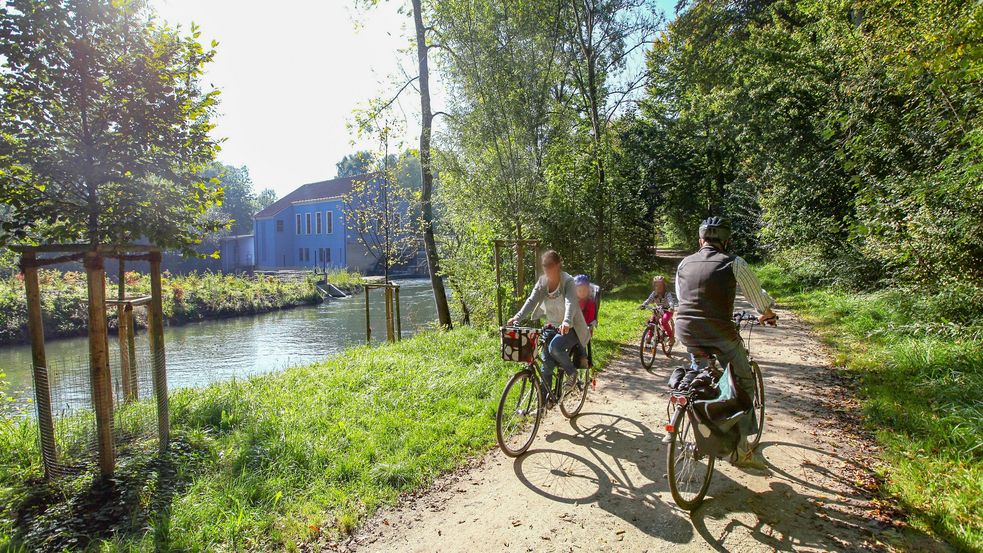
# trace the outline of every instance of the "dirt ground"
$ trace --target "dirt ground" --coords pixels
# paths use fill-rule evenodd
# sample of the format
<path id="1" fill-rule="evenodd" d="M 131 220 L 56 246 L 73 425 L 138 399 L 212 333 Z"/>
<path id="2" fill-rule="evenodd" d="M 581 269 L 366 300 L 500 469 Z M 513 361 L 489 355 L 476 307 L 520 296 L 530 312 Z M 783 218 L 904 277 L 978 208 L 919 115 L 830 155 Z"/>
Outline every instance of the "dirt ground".
<path id="1" fill-rule="evenodd" d="M 780 328 L 757 331 L 751 349 L 764 372 L 767 404 L 766 431 L 760 448 L 769 470 L 746 472 L 719 461 L 706 503 L 692 515 L 674 506 L 666 479 L 666 446 L 661 443 L 666 413 L 666 381 L 671 370 L 683 360 L 678 352 L 674 359 L 658 358 L 651 372 L 641 368 L 635 348 L 626 346 L 619 360 L 602 373 L 580 416 L 567 421 L 556 408 L 548 413 L 530 452 L 513 461 L 495 449 L 460 471 L 439 479 L 431 488 L 374 517 L 340 549 L 371 552 L 538 551 L 679 551 L 948 551 L 948 547 L 903 525 L 898 514 L 872 496 L 877 484 L 870 469 L 875 452 L 869 438 L 862 435 L 854 396 L 807 327 L 784 311 Z"/>

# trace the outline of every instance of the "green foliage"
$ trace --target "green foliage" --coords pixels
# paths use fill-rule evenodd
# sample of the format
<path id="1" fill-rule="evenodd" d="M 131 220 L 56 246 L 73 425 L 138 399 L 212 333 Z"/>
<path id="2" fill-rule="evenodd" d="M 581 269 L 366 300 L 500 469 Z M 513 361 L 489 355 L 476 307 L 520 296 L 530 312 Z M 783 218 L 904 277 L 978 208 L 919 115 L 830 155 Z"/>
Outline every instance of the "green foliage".
<path id="1" fill-rule="evenodd" d="M 124 515 L 109 513 L 86 528 L 72 521 L 71 505 L 88 505 L 89 477 L 62 480 L 51 486 L 31 486 L 41 474 L 35 438 L 28 422 L 0 428 L 0 533 L 31 549 L 51 534 L 31 532 L 30 522 L 12 516 L 21 508 L 45 509 L 47 516 L 32 520 L 69 529 L 48 546 L 55 547 L 73 538 L 95 550 L 122 551 L 185 550 L 277 550 L 310 545 L 314 550 L 352 529 L 381 506 L 394 504 L 401 493 L 418 488 L 494 444 L 494 415 L 505 380 L 520 367 L 500 360 L 498 333 L 487 328 L 461 328 L 447 332 L 427 332 L 393 345 L 354 348 L 318 364 L 274 374 L 224 382 L 201 389 L 181 389 L 171 397 L 174 449 L 164 464 L 146 463 L 153 453 L 141 453 L 122 462 L 117 488 L 130 509 Z M 603 365 L 620 353 L 620 344 L 634 337 L 645 317 L 636 308 L 644 290 L 638 289 L 629 294 L 612 294 L 603 304 L 602 322 L 595 337 L 595 360 Z"/>
<path id="2" fill-rule="evenodd" d="M 831 269 L 845 259 L 865 270 L 853 274 L 855 286 L 883 283 L 884 277 L 911 277 L 937 291 L 954 281 L 979 282 L 983 256 L 981 177 L 983 54 L 979 41 L 983 8 L 977 3 L 932 1 L 903 4 L 877 0 L 840 3 L 815 0 L 735 3 L 715 0 L 689 2 L 648 54 L 652 77 L 638 132 L 651 146 L 643 150 L 653 203 L 668 234 L 693 234 L 695 221 L 711 212 L 734 218 L 739 228 L 737 249 L 745 253 L 804 247 L 831 261 Z"/>
<path id="3" fill-rule="evenodd" d="M 203 70 L 215 53 L 199 44 L 199 32 L 193 27 L 189 35 L 158 23 L 144 1 L 112 2 L 105 0 L 13 0 L 0 5 L 0 56 L 3 60 L 0 85 L 0 203 L 11 208 L 0 240 L 32 238 L 59 241 L 119 242 L 145 238 L 164 247 L 186 249 L 200 241 L 202 235 L 222 225 L 204 216 L 208 208 L 222 201 L 218 186 L 199 176 L 199 170 L 213 158 L 219 144 L 209 137 L 218 93 L 201 89 Z"/>
<path id="4" fill-rule="evenodd" d="M 266 276 L 248 277 L 215 273 L 194 273 L 176 276 L 165 273 L 162 282 L 164 317 L 171 324 L 264 312 L 319 302 L 321 298 L 311 281 L 286 281 Z M 84 273 L 43 270 L 39 274 L 45 333 L 49 336 L 72 336 L 84 333 L 87 326 L 87 291 Z M 20 274 L 0 280 L 0 344 L 26 340 L 27 310 L 22 278 Z M 129 271 L 126 275 L 127 294 L 150 294 L 149 276 Z M 352 273 L 339 273 L 339 281 L 346 282 L 357 278 Z M 107 284 L 107 295 L 115 298 L 117 286 L 111 282 Z M 115 310 L 109 310 L 108 316 L 111 327 L 116 325 Z"/>
<path id="5" fill-rule="evenodd" d="M 983 443 L 983 415 L 979 395 L 983 387 L 983 329 L 977 315 L 983 307 L 983 288 L 931 295 L 918 287 L 861 293 L 809 284 L 798 264 L 770 264 L 758 270 L 764 286 L 813 323 L 833 349 L 839 362 L 857 375 L 867 423 L 886 449 L 886 490 L 901 502 L 916 523 L 930 528 L 964 550 L 976 550 L 983 546 L 983 452 L 978 445 Z M 969 307 L 962 302 L 971 298 Z"/>

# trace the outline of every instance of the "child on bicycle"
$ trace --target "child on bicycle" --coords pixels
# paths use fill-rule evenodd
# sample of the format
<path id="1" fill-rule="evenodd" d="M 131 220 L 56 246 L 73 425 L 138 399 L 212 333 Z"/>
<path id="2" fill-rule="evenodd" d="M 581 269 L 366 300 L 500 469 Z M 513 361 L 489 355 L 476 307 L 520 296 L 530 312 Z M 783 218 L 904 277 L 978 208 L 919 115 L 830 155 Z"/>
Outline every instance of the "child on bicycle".
<path id="1" fill-rule="evenodd" d="M 651 305 L 663 308 L 663 313 L 661 319 L 658 318 L 658 313 L 653 312 L 650 322 L 654 323 L 658 322 L 666 332 L 671 344 L 675 344 L 673 317 L 673 311 L 678 303 L 674 294 L 668 288 L 665 278 L 661 275 L 655 275 L 651 282 L 651 287 L 652 291 L 646 300 L 640 305 L 640 309 L 647 309 Z"/>
<path id="2" fill-rule="evenodd" d="M 597 324 L 597 303 L 591 296 L 591 288 L 589 278 L 586 274 L 581 274 L 574 277 L 575 288 L 577 297 L 579 302 L 579 306 L 591 333 Z M 578 364 L 582 367 L 586 367 L 588 362 L 588 357 L 586 348 L 578 343 L 576 350 Z"/>

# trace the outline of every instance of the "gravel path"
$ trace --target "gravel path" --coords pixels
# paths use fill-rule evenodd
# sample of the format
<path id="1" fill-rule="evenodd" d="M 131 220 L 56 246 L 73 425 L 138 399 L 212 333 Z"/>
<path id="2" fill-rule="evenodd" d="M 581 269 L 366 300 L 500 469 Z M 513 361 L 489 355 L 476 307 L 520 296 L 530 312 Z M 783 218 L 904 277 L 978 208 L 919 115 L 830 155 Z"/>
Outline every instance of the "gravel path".
<path id="1" fill-rule="evenodd" d="M 948 551 L 947 547 L 903 525 L 898 514 L 871 497 L 877 483 L 869 469 L 874 451 L 869 439 L 861 434 L 854 397 L 806 326 L 784 311 L 780 328 L 757 333 L 751 347 L 765 375 L 768 416 L 761 450 L 769 469 L 751 473 L 719 461 L 706 503 L 692 515 L 677 508 L 667 490 L 664 433 L 667 376 L 683 357 L 658 359 L 650 372 L 641 368 L 634 348 L 625 347 L 619 360 L 602 373 L 580 416 L 568 422 L 557 409 L 549 412 L 529 453 L 514 461 L 495 449 L 456 473 L 439 479 L 430 489 L 403 500 L 397 508 L 381 512 L 340 548 L 361 551 L 435 552 L 476 551 L 701 551 Z"/>

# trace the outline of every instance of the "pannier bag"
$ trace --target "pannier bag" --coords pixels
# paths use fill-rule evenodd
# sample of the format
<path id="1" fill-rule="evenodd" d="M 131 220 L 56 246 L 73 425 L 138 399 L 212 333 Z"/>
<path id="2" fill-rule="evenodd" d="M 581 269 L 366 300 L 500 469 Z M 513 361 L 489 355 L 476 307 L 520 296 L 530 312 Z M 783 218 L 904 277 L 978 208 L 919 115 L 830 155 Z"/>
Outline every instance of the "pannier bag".
<path id="1" fill-rule="evenodd" d="M 524 327 L 501 327 L 501 353 L 502 359 L 513 362 L 530 363 L 534 360 L 537 344 L 540 337 L 540 330 L 536 328 Z"/>
<path id="2" fill-rule="evenodd" d="M 735 451 L 741 433 L 737 427 L 742 417 L 753 416 L 753 412 L 749 412 L 749 404 L 746 397 L 737 386 L 730 368 L 727 367 L 718 382 L 716 398 L 693 401 L 693 409 L 688 411 L 691 418 L 690 422 L 693 426 L 697 448 L 701 453 L 721 458 Z"/>

